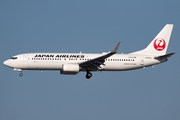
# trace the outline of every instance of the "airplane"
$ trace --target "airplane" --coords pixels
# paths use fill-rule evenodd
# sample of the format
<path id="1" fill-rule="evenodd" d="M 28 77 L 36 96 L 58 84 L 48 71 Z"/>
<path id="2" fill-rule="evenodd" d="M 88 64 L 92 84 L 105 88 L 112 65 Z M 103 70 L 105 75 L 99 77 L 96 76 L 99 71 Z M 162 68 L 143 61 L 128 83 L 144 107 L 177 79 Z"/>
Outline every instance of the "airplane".
<path id="1" fill-rule="evenodd" d="M 88 79 L 92 77 L 92 71 L 122 71 L 138 69 L 147 67 L 151 66 L 153 67 L 156 65 L 167 61 L 169 57 L 176 53 L 174 53 L 166 54 L 171 34 L 173 28 L 173 24 L 166 24 L 164 27 L 158 34 L 145 49 L 131 53 L 127 54 L 116 54 L 117 51 L 120 44 L 120 41 L 111 52 L 99 54 L 85 53 L 33 53 L 29 53 L 16 55 L 7 60 L 3 62 L 3 64 L 15 70 L 20 72 L 19 76 L 23 76 L 22 70 L 59 70 L 61 74 L 68 75 L 75 75 L 80 72 L 82 71 L 86 72 L 86 78 Z"/>

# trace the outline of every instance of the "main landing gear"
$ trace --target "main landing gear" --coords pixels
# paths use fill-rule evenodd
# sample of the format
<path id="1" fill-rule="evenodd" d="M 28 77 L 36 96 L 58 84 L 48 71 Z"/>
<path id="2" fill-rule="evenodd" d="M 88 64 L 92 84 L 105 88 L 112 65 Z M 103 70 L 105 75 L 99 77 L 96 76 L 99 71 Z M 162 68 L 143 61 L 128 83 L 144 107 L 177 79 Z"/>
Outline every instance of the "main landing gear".
<path id="1" fill-rule="evenodd" d="M 92 73 L 88 71 L 87 70 L 86 78 L 88 79 L 92 77 Z"/>

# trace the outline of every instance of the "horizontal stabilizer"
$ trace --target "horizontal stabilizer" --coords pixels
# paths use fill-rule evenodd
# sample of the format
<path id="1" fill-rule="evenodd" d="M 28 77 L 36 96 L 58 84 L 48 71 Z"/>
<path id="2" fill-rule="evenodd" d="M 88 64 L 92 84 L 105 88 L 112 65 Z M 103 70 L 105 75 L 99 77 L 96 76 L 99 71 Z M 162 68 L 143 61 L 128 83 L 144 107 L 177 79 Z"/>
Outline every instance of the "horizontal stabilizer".
<path id="1" fill-rule="evenodd" d="M 154 57 L 154 59 L 166 59 L 175 54 L 176 53 L 169 53 L 171 54 L 167 54 L 162 56 Z"/>

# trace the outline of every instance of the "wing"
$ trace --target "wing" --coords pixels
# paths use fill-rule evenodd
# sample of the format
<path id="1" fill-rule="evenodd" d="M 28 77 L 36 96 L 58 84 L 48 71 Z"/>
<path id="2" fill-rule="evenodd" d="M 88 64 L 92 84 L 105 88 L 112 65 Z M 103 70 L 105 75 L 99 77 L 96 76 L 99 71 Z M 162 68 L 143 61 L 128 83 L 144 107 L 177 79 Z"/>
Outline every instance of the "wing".
<path id="1" fill-rule="evenodd" d="M 120 44 L 120 42 L 119 42 L 112 51 L 108 53 L 105 55 L 103 55 L 99 57 L 92 59 L 91 60 L 80 63 L 79 62 L 79 66 L 83 69 L 88 70 L 97 70 L 101 69 L 100 65 L 106 65 L 104 63 L 106 58 L 107 58 L 115 54 L 116 54 L 117 51 Z"/>

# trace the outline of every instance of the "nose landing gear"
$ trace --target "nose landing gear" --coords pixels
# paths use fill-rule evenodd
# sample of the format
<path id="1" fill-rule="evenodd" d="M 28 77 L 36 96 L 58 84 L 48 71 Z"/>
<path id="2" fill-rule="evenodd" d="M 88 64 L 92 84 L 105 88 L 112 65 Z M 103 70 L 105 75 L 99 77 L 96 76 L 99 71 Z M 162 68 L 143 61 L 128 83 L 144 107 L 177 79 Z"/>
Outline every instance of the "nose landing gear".
<path id="1" fill-rule="evenodd" d="M 22 72 L 18 74 L 20 75 L 18 76 L 21 76 L 22 78 L 23 74 Z"/>

